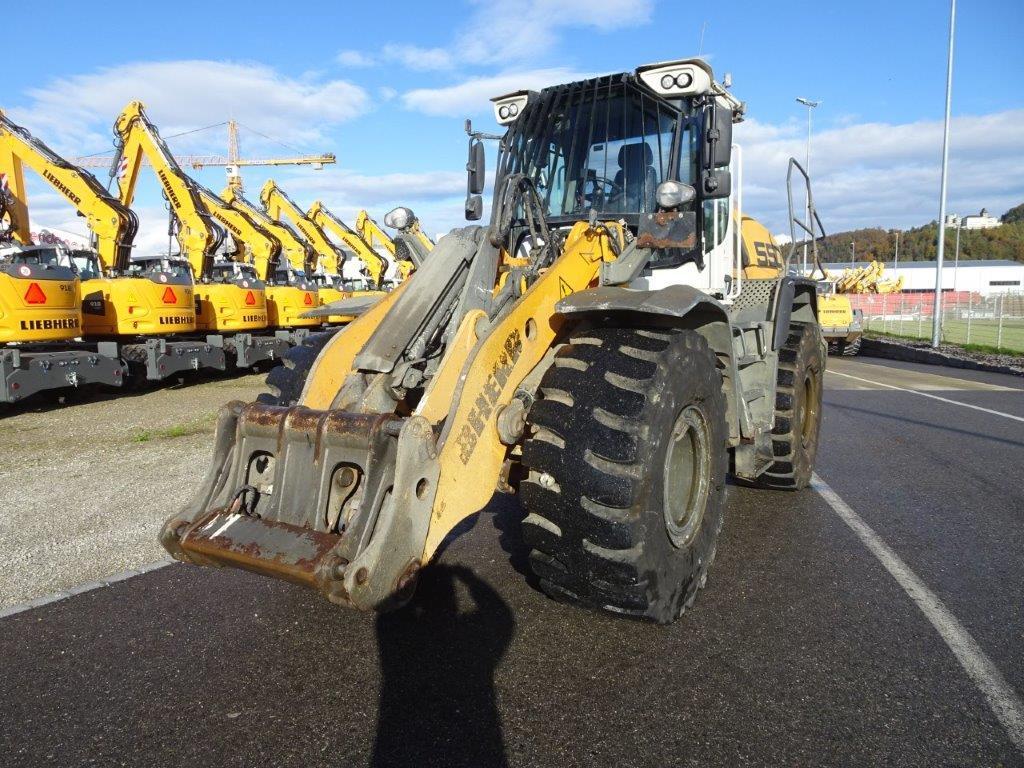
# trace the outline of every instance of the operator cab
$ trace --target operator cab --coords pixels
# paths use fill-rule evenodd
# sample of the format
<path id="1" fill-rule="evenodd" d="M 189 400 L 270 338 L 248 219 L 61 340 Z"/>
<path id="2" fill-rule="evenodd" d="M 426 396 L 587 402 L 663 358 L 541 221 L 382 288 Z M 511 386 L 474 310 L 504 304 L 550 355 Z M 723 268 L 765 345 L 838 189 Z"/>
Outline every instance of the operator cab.
<path id="1" fill-rule="evenodd" d="M 192 268 L 188 261 L 180 257 L 168 256 L 147 256 L 143 257 L 133 257 L 128 269 L 128 276 L 143 278 L 162 283 L 171 283 L 183 285 L 191 285 L 195 282 Z"/>
<path id="2" fill-rule="evenodd" d="M 315 282 L 309 278 L 302 272 L 290 266 L 282 266 L 280 264 L 274 273 L 273 280 L 273 285 L 284 286 L 290 286 L 299 288 L 303 290 L 315 290 L 316 286 Z"/>
<path id="3" fill-rule="evenodd" d="M 647 247 L 654 245 L 655 255 L 635 287 L 658 288 L 682 282 L 725 297 L 735 265 L 734 229 L 730 213 L 732 124 L 742 119 L 743 105 L 713 78 L 711 68 L 703 60 L 693 59 L 651 65 L 629 72 L 533 91 L 520 91 L 493 99 L 496 120 L 508 129 L 501 139 L 495 190 L 521 174 L 534 189 L 548 228 L 560 231 L 592 218 L 622 222 Z M 473 193 L 482 191 L 482 147 L 475 157 L 471 138 L 468 218 L 479 218 L 480 206 Z M 529 219 L 521 204 L 512 218 L 514 253 L 520 254 Z M 655 214 L 672 213 L 667 226 L 655 226 Z M 474 168 L 479 165 L 479 183 L 474 184 Z"/>
<path id="4" fill-rule="evenodd" d="M 0 260 L 16 264 L 21 264 L 46 268 L 71 268 L 72 264 L 68 249 L 61 245 L 44 244 L 23 246 L 18 245 L 0 248 Z"/>
<path id="5" fill-rule="evenodd" d="M 244 288 L 254 287 L 259 288 L 262 284 L 254 267 L 250 264 L 226 260 L 215 262 L 210 271 L 210 280 L 214 283 L 234 284 Z"/>

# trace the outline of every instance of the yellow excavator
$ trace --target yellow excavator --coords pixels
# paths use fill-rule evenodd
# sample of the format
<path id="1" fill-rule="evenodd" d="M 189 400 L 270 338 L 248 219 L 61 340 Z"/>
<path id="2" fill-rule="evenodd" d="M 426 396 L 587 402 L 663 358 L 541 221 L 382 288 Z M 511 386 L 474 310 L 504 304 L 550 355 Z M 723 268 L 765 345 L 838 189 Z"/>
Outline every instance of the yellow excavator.
<path id="1" fill-rule="evenodd" d="M 221 194 L 221 199 L 234 209 L 244 214 L 248 220 L 278 241 L 280 257 L 273 260 L 259 258 L 254 262 L 260 279 L 266 282 L 268 321 L 271 328 L 287 330 L 290 343 L 298 343 L 308 330 L 322 325 L 322 319 L 302 317 L 305 313 L 320 306 L 317 288 L 309 275 L 316 261 L 310 245 L 285 223 L 275 221 L 247 199 L 237 187 L 229 185 Z M 260 272 L 261 265 L 267 272 Z M 254 233 L 250 228 L 249 237 Z"/>
<path id="2" fill-rule="evenodd" d="M 365 272 L 370 279 L 373 288 L 381 287 L 388 268 L 388 260 L 372 247 L 355 231 L 329 210 L 321 201 L 316 200 L 305 214 L 324 231 L 331 233 L 362 262 Z"/>
<path id="3" fill-rule="evenodd" d="M 199 185 L 181 169 L 153 123 L 148 119 L 142 102 L 132 101 L 114 123 L 118 150 L 114 166 L 121 169 L 118 178 L 119 196 L 123 205 L 130 206 L 134 199 L 143 159 L 148 160 L 170 205 L 181 255 L 189 264 L 195 280 L 195 302 L 197 314 L 197 331 L 206 335 L 207 341 L 224 348 L 234 365 L 247 368 L 261 360 L 275 359 L 282 351 L 280 341 L 272 335 L 265 334 L 268 324 L 265 284 L 256 276 L 215 261 L 230 225 L 221 226 L 231 208 L 207 191 L 205 198 Z M 211 212 L 212 207 L 220 216 Z"/>
<path id="4" fill-rule="evenodd" d="M 264 211 L 270 219 L 280 223 L 283 217 L 299 231 L 312 248 L 315 255 L 315 264 L 309 276 L 316 281 L 320 306 L 350 297 L 351 293 L 342 290 L 342 274 L 344 254 L 338 250 L 326 235 L 321 227 L 305 214 L 302 210 L 271 178 L 263 186 L 260 196 Z M 344 315 L 324 316 L 324 321 L 331 324 L 342 324 L 352 321 L 352 316 Z"/>
<path id="5" fill-rule="evenodd" d="M 292 350 L 291 365 L 271 371 L 273 390 L 254 403 L 229 402 L 219 416 L 212 466 L 192 500 L 165 522 L 160 541 L 175 558 L 200 565 L 235 567 L 313 587 L 337 604 L 368 610 L 389 609 L 409 599 L 419 574 L 459 526 L 488 505 L 496 492 L 518 492 L 526 513 L 521 525 L 532 568 L 543 590 L 561 600 L 659 622 L 671 622 L 692 606 L 715 558 L 726 508 L 727 475 L 764 488 L 795 491 L 810 484 L 818 442 L 826 354 L 818 325 L 815 282 L 791 273 L 792 247 L 778 269 L 761 278 L 745 267 L 742 217 L 741 155 L 733 150 L 732 129 L 745 109 L 702 60 L 688 58 L 547 88 L 517 91 L 493 99 L 496 119 L 504 128 L 488 225 L 468 225 L 445 235 L 410 278 L 318 347 Z M 485 175 L 483 145 L 470 137 L 467 219 L 480 219 Z"/>
<path id="6" fill-rule="evenodd" d="M 433 243 L 422 230 L 418 220 L 409 208 L 400 207 L 389 212 L 385 219 L 385 224 L 400 231 L 408 236 L 397 241 L 381 228 L 365 209 L 359 211 L 355 223 L 355 230 L 371 249 L 382 248 L 395 260 L 399 278 L 402 282 L 420 265 L 433 247 Z"/>
<path id="7" fill-rule="evenodd" d="M 7 337 L 8 342 L 61 341 L 61 351 L 22 346 L 5 354 L 5 399 L 20 399 L 36 391 L 93 383 L 121 385 L 127 371 L 134 377 L 161 379 L 181 370 L 202 367 L 223 367 L 223 354 L 206 343 L 182 339 L 180 333 L 196 329 L 191 276 L 158 270 L 143 270 L 132 264 L 132 246 L 139 222 L 133 212 L 108 193 L 95 177 L 60 157 L 42 142 L 0 113 L 0 172 L 8 181 L 7 206 L 14 239 L 23 247 L 7 251 L 5 261 L 12 265 L 7 274 L 29 282 L 8 284 L 11 295 L 0 300 L 8 308 L 24 301 L 34 314 L 19 318 L 15 309 L 0 310 L 18 326 Z M 31 242 L 28 224 L 28 199 L 24 181 L 24 166 L 32 169 L 85 218 L 96 248 L 66 252 L 46 248 L 47 256 L 25 250 Z M 31 288 L 34 276 L 38 279 L 29 301 L 19 285 Z M 62 318 L 58 329 L 57 317 L 45 314 L 59 305 Z M 71 274 L 60 264 L 70 256 Z M 46 261 L 47 272 L 36 271 Z"/>

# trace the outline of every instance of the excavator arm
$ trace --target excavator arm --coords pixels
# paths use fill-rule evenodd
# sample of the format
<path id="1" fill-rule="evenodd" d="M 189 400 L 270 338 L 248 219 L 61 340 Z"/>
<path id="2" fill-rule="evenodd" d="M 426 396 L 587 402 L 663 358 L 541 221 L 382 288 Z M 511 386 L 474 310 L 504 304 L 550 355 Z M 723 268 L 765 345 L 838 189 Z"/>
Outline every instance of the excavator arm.
<path id="1" fill-rule="evenodd" d="M 361 236 L 325 207 L 321 201 L 317 200 L 312 205 L 306 215 L 323 230 L 333 233 L 341 242 L 345 246 L 354 252 L 366 267 L 374 284 L 379 286 L 387 270 L 387 260 L 363 240 Z"/>
<path id="2" fill-rule="evenodd" d="M 266 281 L 272 277 L 278 265 L 281 252 L 281 243 L 277 238 L 243 211 L 230 205 L 203 186 L 197 185 L 200 200 L 208 213 L 220 223 L 230 234 L 235 244 L 235 260 L 252 264 L 260 280 Z"/>
<path id="3" fill-rule="evenodd" d="M 314 256 L 313 263 L 309 265 L 310 272 L 315 271 L 318 261 L 328 275 L 341 275 L 344 257 L 328 238 L 322 228 L 304 213 L 300 207 L 272 180 L 268 180 L 262 189 L 260 199 L 266 213 L 271 219 L 280 222 L 284 216 L 298 230 L 312 247 Z"/>
<path id="4" fill-rule="evenodd" d="M 201 201 L 195 182 L 183 172 L 155 127 L 146 116 L 144 106 L 140 101 L 132 101 L 118 117 L 114 128 L 119 153 L 113 167 L 122 169 L 118 178 L 119 196 L 123 205 L 130 206 L 134 199 L 135 191 L 144 156 L 155 172 L 178 224 L 177 238 L 183 255 L 187 258 L 197 279 L 209 276 L 213 263 L 214 254 L 223 241 L 224 232 L 215 222 Z"/>
<path id="5" fill-rule="evenodd" d="M 13 123 L 0 110 L 0 172 L 7 180 L 10 192 L 7 215 L 11 223 L 13 238 L 26 245 L 31 243 L 24 173 L 24 166 L 31 168 L 72 204 L 85 219 L 96 240 L 99 259 L 105 274 L 120 273 L 126 270 L 130 261 L 132 244 L 138 228 L 138 219 L 130 209 L 111 196 L 93 175 L 65 160 L 23 128 Z"/>
<path id="6" fill-rule="evenodd" d="M 305 272 L 314 261 L 311 245 L 305 241 L 287 224 L 273 220 L 266 213 L 243 196 L 242 192 L 228 185 L 221 194 L 221 198 L 232 207 L 243 212 L 255 223 L 269 232 L 280 242 L 282 254 L 292 268 Z"/>
<path id="7" fill-rule="evenodd" d="M 365 209 L 358 212 L 354 228 L 366 244 L 373 248 L 378 244 L 382 247 L 392 256 L 396 256 L 397 247 L 395 242 L 376 222 Z"/>

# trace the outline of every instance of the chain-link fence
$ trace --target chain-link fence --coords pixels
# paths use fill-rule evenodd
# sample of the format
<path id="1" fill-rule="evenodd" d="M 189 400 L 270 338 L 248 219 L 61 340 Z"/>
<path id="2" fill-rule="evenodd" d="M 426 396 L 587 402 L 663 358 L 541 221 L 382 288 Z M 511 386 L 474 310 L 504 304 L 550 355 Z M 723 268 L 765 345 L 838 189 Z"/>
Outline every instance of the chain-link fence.
<path id="1" fill-rule="evenodd" d="M 944 293 L 942 299 L 942 341 L 962 345 L 979 345 L 1004 351 L 1024 353 L 1024 292 L 1012 292 L 982 296 L 974 292 L 961 291 Z M 904 293 L 895 294 L 860 294 L 850 295 L 852 306 L 863 310 L 865 330 L 912 338 L 931 339 L 935 296 L 931 293 Z"/>

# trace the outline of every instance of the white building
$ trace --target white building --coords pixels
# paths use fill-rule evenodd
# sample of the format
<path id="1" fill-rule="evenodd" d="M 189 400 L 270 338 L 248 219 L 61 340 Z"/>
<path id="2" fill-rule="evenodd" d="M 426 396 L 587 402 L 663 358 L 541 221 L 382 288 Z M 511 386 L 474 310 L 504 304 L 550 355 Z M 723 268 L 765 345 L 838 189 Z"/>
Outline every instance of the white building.
<path id="1" fill-rule="evenodd" d="M 954 261 L 947 258 L 944 262 L 942 286 L 943 290 L 967 291 L 985 296 L 992 294 L 1011 292 L 1024 292 L 1024 263 L 1008 260 L 962 260 L 955 266 Z M 896 269 L 891 262 L 886 262 L 883 279 L 895 280 L 900 276 L 904 277 L 903 291 L 916 292 L 935 290 L 936 261 L 900 261 Z M 850 266 L 849 262 L 824 264 L 826 270 L 837 276 Z M 857 262 L 856 267 L 866 266 L 866 262 Z"/>
<path id="2" fill-rule="evenodd" d="M 994 228 L 1001 226 L 1001 223 L 998 218 L 990 215 L 984 207 L 978 215 L 970 215 L 962 217 L 955 215 L 947 216 L 947 226 L 957 227 L 958 223 L 961 229 L 976 230 Z"/>

